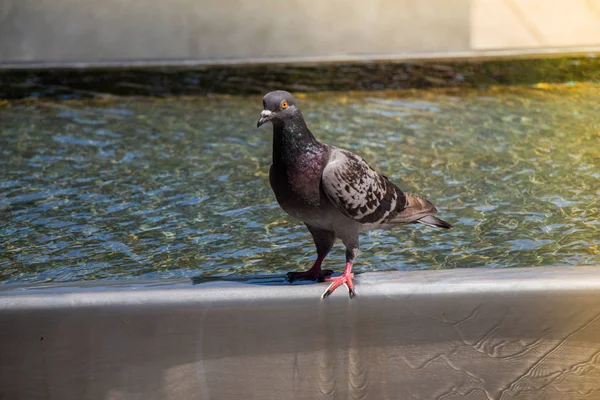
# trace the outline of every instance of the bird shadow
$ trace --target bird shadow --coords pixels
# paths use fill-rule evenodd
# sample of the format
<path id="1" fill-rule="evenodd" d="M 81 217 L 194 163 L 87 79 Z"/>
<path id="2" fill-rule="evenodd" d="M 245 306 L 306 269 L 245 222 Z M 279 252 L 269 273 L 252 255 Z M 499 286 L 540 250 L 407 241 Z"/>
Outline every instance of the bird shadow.
<path id="1" fill-rule="evenodd" d="M 193 285 L 216 282 L 230 282 L 250 284 L 254 285 L 273 286 L 302 285 L 320 284 L 318 281 L 304 280 L 297 280 L 292 283 L 289 282 L 287 278 L 287 274 L 279 275 L 268 274 L 266 275 L 234 276 L 199 277 L 192 277 L 191 280 Z M 341 273 L 335 273 L 330 276 L 341 276 Z M 355 275 L 359 275 L 359 273 L 355 273 Z"/>

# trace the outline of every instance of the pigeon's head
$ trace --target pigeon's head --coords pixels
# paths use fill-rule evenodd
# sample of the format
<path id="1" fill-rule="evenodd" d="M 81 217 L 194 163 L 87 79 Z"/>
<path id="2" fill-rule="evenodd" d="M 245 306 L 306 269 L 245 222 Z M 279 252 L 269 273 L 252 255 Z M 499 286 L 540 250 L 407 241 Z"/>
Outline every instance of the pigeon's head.
<path id="1" fill-rule="evenodd" d="M 281 121 L 294 115 L 297 111 L 295 100 L 293 96 L 288 92 L 279 90 L 277 91 L 273 91 L 266 94 L 263 99 L 263 110 L 257 123 L 257 128 L 269 121 Z"/>

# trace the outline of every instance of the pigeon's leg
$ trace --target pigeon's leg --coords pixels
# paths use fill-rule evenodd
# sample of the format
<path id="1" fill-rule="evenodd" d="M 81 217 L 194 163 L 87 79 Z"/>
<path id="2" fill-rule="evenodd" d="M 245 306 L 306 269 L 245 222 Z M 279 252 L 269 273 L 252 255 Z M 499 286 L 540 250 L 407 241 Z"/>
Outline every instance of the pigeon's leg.
<path id="1" fill-rule="evenodd" d="M 311 233 L 317 250 L 317 258 L 313 265 L 309 270 L 302 272 L 289 272 L 286 277 L 286 278 L 290 283 L 296 280 L 316 280 L 323 282 L 327 276 L 331 275 L 333 271 L 329 270 L 322 270 L 321 265 L 323 261 L 332 248 L 335 241 L 335 233 L 333 232 L 314 227 L 308 224 L 305 224 Z"/>
<path id="2" fill-rule="evenodd" d="M 345 241 L 346 249 L 346 267 L 341 277 L 330 277 L 325 280 L 332 281 L 332 282 L 322 296 L 323 299 L 327 297 L 341 285 L 345 285 L 348 289 L 350 299 L 354 298 L 356 294 L 354 290 L 352 267 L 354 262 L 359 254 L 358 239 L 349 242 Z"/>

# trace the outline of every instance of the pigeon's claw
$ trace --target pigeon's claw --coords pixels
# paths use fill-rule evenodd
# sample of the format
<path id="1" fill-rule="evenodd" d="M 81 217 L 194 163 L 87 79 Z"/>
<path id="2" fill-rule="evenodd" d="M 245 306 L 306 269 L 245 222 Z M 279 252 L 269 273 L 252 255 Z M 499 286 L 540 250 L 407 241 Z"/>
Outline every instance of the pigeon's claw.
<path id="1" fill-rule="evenodd" d="M 324 292 L 322 296 L 322 300 L 326 298 L 334 292 L 339 286 L 344 285 L 348 288 L 349 294 L 350 299 L 354 298 L 356 295 L 354 288 L 353 280 L 354 274 L 350 272 L 345 272 L 342 276 L 334 278 L 330 277 L 325 280 L 332 281 L 332 282 L 325 292 Z"/>
<path id="2" fill-rule="evenodd" d="M 286 275 L 286 280 L 291 283 L 297 280 L 309 280 L 323 282 L 334 272 L 331 270 L 320 270 L 316 271 L 311 268 L 310 270 L 302 272 L 288 272 Z"/>
<path id="3" fill-rule="evenodd" d="M 354 288 L 348 288 L 349 292 L 349 298 L 352 299 L 356 296 L 356 291 L 355 293 Z"/>

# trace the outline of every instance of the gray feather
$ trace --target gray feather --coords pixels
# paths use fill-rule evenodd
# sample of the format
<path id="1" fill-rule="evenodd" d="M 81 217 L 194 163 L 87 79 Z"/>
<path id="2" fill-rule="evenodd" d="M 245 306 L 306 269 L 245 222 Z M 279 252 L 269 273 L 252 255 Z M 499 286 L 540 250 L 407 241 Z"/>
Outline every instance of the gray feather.
<path id="1" fill-rule="evenodd" d="M 329 163 L 324 168 L 322 176 L 322 187 L 330 201 L 346 216 L 358 222 L 365 224 L 385 224 L 406 208 L 406 198 L 403 192 L 394 185 L 384 176 L 377 173 L 360 157 L 350 152 L 335 147 L 331 147 Z"/>

